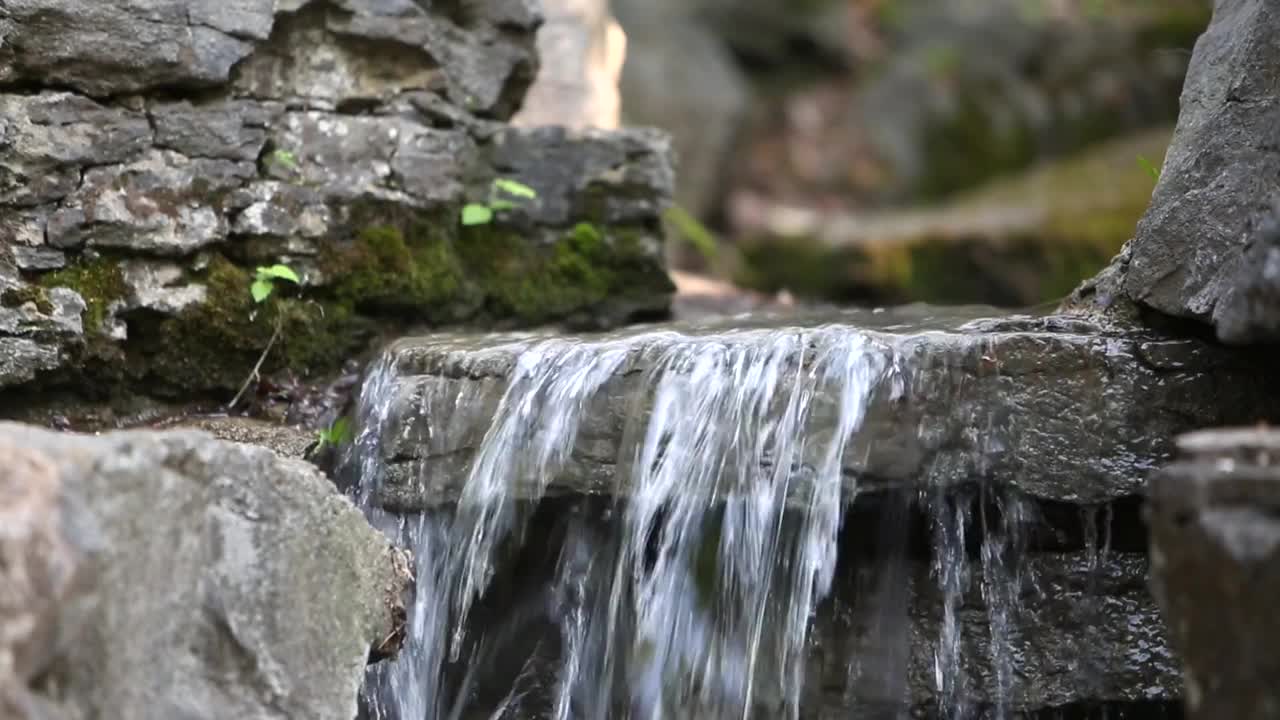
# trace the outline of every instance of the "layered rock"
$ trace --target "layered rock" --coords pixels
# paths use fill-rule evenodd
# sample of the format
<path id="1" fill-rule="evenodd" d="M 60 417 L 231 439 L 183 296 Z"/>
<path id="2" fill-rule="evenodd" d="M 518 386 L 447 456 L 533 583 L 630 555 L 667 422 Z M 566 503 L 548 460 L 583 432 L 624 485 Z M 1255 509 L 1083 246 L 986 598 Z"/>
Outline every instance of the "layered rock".
<path id="1" fill-rule="evenodd" d="M 806 318 L 813 325 L 770 330 L 767 318 L 748 325 L 689 327 L 682 332 L 637 330 L 601 339 L 551 339 L 542 347 L 538 337 L 442 335 L 401 340 L 388 351 L 395 371 L 383 451 L 392 468 L 382 503 L 401 510 L 421 509 L 455 500 L 466 477 L 464 469 L 496 417 L 507 383 L 525 359 L 566 346 L 606 359 L 622 352 L 620 366 L 584 401 L 582 428 L 562 473 L 551 480 L 550 493 L 627 494 L 626 478 L 614 475 L 618 459 L 627 455 L 628 428 L 644 419 L 656 372 L 665 367 L 664 354 L 756 347 L 792 337 L 804 343 L 831 331 L 869 340 L 891 369 L 877 380 L 865 423 L 846 450 L 843 469 L 848 488 L 947 486 L 982 479 L 1042 499 L 1072 502 L 1103 502 L 1140 493 L 1147 473 L 1172 454 L 1174 435 L 1204 425 L 1269 418 L 1275 413 L 1267 397 L 1278 388 L 1263 359 L 1235 354 L 1197 340 L 1171 339 L 1145 332 L 1110 329 L 1061 317 L 965 321 L 963 313 L 932 313 L 909 309 L 899 313 L 845 313 Z M 841 398 L 817 397 L 812 415 L 817 435 L 833 430 Z M 540 492 L 513 477 L 512 495 Z M 823 327 L 832 321 L 872 328 L 865 331 Z M 446 424 L 430 408 L 454 407 Z M 820 459 L 806 456 L 796 461 L 815 468 Z M 803 472 L 793 491 L 803 497 Z"/>
<path id="2" fill-rule="evenodd" d="M 1280 184 L 1280 158 L 1275 151 L 1280 103 L 1277 93 L 1274 37 L 1280 24 L 1280 12 L 1271 2 L 1218 0 L 1211 25 L 1195 46 L 1182 97 L 1182 111 L 1152 202 L 1133 239 L 1102 276 L 1081 288 L 1077 300 L 1108 309 L 1127 299 L 1164 314 L 1213 324 L 1220 339 L 1231 342 L 1267 341 L 1276 339 L 1275 267 L 1271 259 L 1274 233 L 1266 227 Z"/>
<path id="3" fill-rule="evenodd" d="M 1264 718 L 1273 716 L 1280 701 L 1273 679 L 1280 670 L 1270 649 L 1280 633 L 1271 601 L 1280 582 L 1280 525 L 1275 518 L 1280 486 L 1280 431 L 1263 428 L 1202 431 L 1184 436 L 1179 440 L 1180 458 L 1152 476 L 1149 492 L 1153 589 L 1171 630 L 1171 638 L 1184 663 L 1188 718 Z"/>
<path id="4" fill-rule="evenodd" d="M 275 335 L 264 371 L 284 367 L 303 375 L 332 368 L 378 329 L 408 324 L 487 323 L 523 325 L 562 321 L 599 327 L 667 311 L 671 285 L 662 269 L 659 215 L 673 184 L 667 138 L 652 131 L 603 132 L 513 127 L 504 123 L 519 106 L 537 67 L 534 43 L 541 15 L 523 0 L 462 8 L 329 0 L 234 5 L 25 3 L 1 17 L 0 79 L 22 92 L 0 93 L 5 140 L 0 162 L 0 388 L 26 384 L 36 377 L 110 387 L 125 383 L 158 393 L 224 392 L 237 386 Z M 277 283 L 272 298 L 258 307 L 248 293 L 256 266 L 289 265 L 301 283 Z M 506 202 L 489 224 L 463 226 L 459 218 L 464 204 Z M 532 188 L 535 198 L 505 196 L 491 184 L 502 177 Z"/>
<path id="5" fill-rule="evenodd" d="M 366 663 L 396 653 L 405 619 L 402 594 L 409 583 L 407 556 L 395 549 L 312 466 L 254 447 L 218 441 L 199 431 L 125 432 L 96 436 L 58 434 L 21 425 L 0 425 L 0 652 L 0 706 L 6 718 L 107 716 L 137 718 L 207 717 L 216 718 L 273 717 L 288 714 L 343 720 L 353 717 Z"/>

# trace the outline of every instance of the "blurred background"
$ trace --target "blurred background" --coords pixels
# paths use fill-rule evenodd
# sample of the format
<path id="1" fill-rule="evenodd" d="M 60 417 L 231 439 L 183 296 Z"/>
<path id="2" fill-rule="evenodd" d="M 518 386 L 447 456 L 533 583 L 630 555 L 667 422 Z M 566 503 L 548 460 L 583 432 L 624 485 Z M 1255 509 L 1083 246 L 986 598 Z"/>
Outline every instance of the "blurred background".
<path id="1" fill-rule="evenodd" d="M 586 126 L 657 126 L 671 133 L 678 156 L 678 207 L 671 211 L 670 267 L 683 293 L 726 293 L 734 285 L 765 301 L 882 304 L 917 301 L 1025 307 L 1056 301 L 1107 263 L 1129 237 L 1148 202 L 1178 113 L 1178 99 L 1192 47 L 1211 17 L 1211 0 L 544 0 L 549 21 L 539 38 L 544 64 L 520 121 Z"/>

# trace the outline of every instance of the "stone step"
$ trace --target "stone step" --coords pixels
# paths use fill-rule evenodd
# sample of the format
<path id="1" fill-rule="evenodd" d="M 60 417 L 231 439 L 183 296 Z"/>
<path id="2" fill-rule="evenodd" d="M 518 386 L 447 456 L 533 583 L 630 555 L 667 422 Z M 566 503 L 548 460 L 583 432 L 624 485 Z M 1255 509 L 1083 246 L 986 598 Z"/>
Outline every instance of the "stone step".
<path id="1" fill-rule="evenodd" d="M 789 327 L 771 327 L 769 317 L 680 325 L 642 327 L 612 334 L 571 336 L 441 334 L 403 339 L 390 346 L 382 373 L 381 454 L 388 469 L 377 501 L 390 510 L 411 511 L 456 502 L 467 478 L 467 467 L 496 419 L 512 376 L 551 378 L 570 356 L 579 372 L 605 372 L 595 391 L 582 394 L 577 436 L 563 462 L 547 479 L 514 472 L 505 491 L 511 499 L 563 494 L 629 494 L 631 473 L 625 470 L 651 416 L 655 382 L 692 366 L 671 359 L 701 358 L 710 363 L 711 382 L 726 382 L 732 357 L 771 357 L 789 371 L 813 371 L 815 356 L 861 345 L 874 362 L 864 422 L 844 449 L 840 466 L 847 500 L 855 490 L 941 486 L 978 481 L 1010 487 L 1036 500 L 1093 504 L 1141 494 L 1146 474 L 1172 456 L 1174 436 L 1199 427 L 1273 420 L 1280 411 L 1266 399 L 1280 388 L 1280 379 L 1259 356 L 1197 340 L 1114 326 L 1070 316 L 982 316 L 988 309 L 907 307 L 889 311 L 847 311 L 788 318 Z M 835 431 L 842 399 L 818 383 L 803 434 L 828 440 Z M 802 499 L 811 487 L 822 442 L 813 442 L 793 461 L 792 496 Z M 551 387 L 544 387 L 525 410 L 534 427 Z M 764 402 L 780 413 L 789 395 L 781 389 Z"/>
<path id="2" fill-rule="evenodd" d="M 936 711 L 1003 705 L 1011 714 L 1092 703 L 1168 703 L 1181 699 L 1181 680 L 1176 659 L 1167 646 L 1165 626 L 1146 586 L 1148 560 L 1141 553 L 1108 551 L 1104 530 L 1096 547 L 1059 552 L 1024 552 L 996 536 L 1000 562 L 986 562 L 974 552 L 947 555 L 962 581 L 950 595 L 941 587 L 931 561 L 906 546 L 919 523 L 883 506 L 873 512 L 859 511 L 846 519 L 840 563 L 831 595 L 817 607 L 809 629 L 801 702 L 803 719 L 863 717 L 868 707 L 893 708 L 895 719 L 906 706 Z M 538 648 L 558 648 L 563 627 L 547 609 L 557 607 L 555 574 L 565 552 L 565 518 L 589 516 L 606 576 L 611 576 L 618 532 L 604 502 L 559 500 L 533 518 L 524 546 L 496 563 L 495 587 L 470 617 L 468 635 L 478 639 L 467 657 L 486 658 L 479 667 L 460 667 L 456 671 L 493 679 L 494 685 L 467 707 L 477 719 L 488 716 L 506 693 L 534 656 L 532 694 L 554 690 L 556 674 L 564 659 L 555 652 L 541 656 Z M 948 606 L 954 620 L 954 654 L 940 656 Z M 966 515 L 967 536 L 993 538 L 978 515 Z M 587 583 L 586 598 L 609 598 L 612 586 Z M 950 695 L 939 691 L 935 663 L 940 663 L 954 689 Z M 613 639 L 618 649 L 630 648 L 633 639 L 622 630 Z M 974 714 L 943 712 L 919 717 L 978 717 Z M 533 698 L 535 708 L 551 698 Z"/>

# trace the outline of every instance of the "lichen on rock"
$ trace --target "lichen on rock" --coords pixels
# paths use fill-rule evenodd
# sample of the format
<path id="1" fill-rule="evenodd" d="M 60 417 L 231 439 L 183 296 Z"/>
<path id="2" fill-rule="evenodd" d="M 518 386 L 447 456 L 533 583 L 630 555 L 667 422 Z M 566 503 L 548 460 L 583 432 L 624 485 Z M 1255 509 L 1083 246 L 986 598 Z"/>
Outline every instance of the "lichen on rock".
<path id="1" fill-rule="evenodd" d="M 60 32 L 57 47 L 14 41 L 0 50 L 0 78 L 23 91 L 0 92 L 7 141 L 0 152 L 0 253 L 5 265 L 0 277 L 0 343 L 9 349 L 1 387 L 40 382 L 110 394 L 119 389 L 166 395 L 224 395 L 243 381 L 269 346 L 260 369 L 308 376 L 334 369 L 380 330 L 459 323 L 514 326 L 561 321 L 606 327 L 639 315 L 664 314 L 673 290 L 662 266 L 659 218 L 674 185 L 669 142 L 660 132 L 641 130 L 606 132 L 511 127 L 506 123 L 532 80 L 539 15 L 528 0 L 504 0 L 470 8 L 379 5 L 336 0 L 220 5 L 163 3 L 152 9 L 36 1 L 0 19 L 6 38 Z M 499 177 L 517 178 L 537 192 L 537 201 L 502 215 L 488 228 L 462 228 L 457 213 Z M 302 279 L 258 304 L 248 294 L 256 266 L 286 264 Z M 81 299 L 80 332 L 50 330 L 68 325 L 54 296 Z M 575 232 L 582 221 L 599 232 Z"/>

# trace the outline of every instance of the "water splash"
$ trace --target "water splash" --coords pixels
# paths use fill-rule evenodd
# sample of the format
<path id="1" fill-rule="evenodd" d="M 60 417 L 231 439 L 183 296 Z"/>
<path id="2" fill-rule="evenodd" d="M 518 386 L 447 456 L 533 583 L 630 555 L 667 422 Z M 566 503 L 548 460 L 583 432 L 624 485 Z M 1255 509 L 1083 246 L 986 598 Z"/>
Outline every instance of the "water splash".
<path id="1" fill-rule="evenodd" d="M 799 718 L 814 610 L 833 590 L 844 511 L 857 491 L 847 456 L 876 393 L 903 396 L 910 364 L 880 337 L 834 326 L 820 329 L 668 337 L 656 344 L 639 337 L 593 341 L 516 339 L 486 352 L 513 358 L 509 371 L 486 377 L 479 359 L 469 383 L 427 373 L 402 384 L 390 355 L 369 372 L 357 408 L 359 434 L 343 465 L 357 479 L 352 495 L 377 527 L 415 552 L 416 581 L 407 646 L 397 661 L 372 668 L 365 690 L 364 715 L 372 720 L 451 720 L 466 717 L 545 717 L 557 720 L 745 720 L 749 718 Z M 934 574 L 942 597 L 941 624 L 932 664 L 940 717 L 967 720 L 988 700 L 1002 717 L 1016 691 L 1014 633 L 1026 506 L 1012 497 L 994 496 L 995 516 L 974 515 L 974 497 L 940 488 L 924 497 L 934 528 Z M 557 556 L 544 588 L 496 624 L 473 620 L 513 548 L 524 547 L 532 516 L 557 478 L 592 441 L 593 406 L 618 401 L 606 388 L 623 378 L 632 411 L 612 452 L 611 487 L 561 519 Z M 979 582 L 990 625 L 989 658 L 995 679 L 987 699 L 972 697 L 962 618 L 965 596 Z M 480 658 L 500 657 L 512 637 L 541 648 L 510 667 L 508 687 L 498 702 L 476 700 Z M 910 579 L 900 555 L 876 594 L 880 620 L 905 629 Z M 457 487 L 450 503 L 399 515 L 385 509 L 390 486 L 407 482 L 420 488 Z M 910 662 L 905 632 L 875 627 L 893 667 L 882 668 L 883 682 L 905 690 Z M 466 467 L 420 462 L 408 477 L 391 478 L 387 458 L 407 445 L 423 447 L 422 457 L 467 454 Z M 987 433 L 993 454 L 1007 441 L 991 416 L 973 421 L 973 433 Z M 449 446 L 443 427 L 479 427 L 466 447 Z M 427 423 L 405 422 L 405 403 Z M 968 557 L 976 539 L 980 563 Z M 880 675 L 863 671 L 864 684 Z"/>

